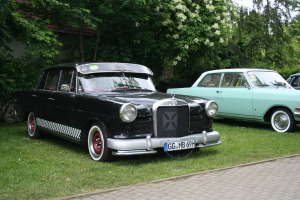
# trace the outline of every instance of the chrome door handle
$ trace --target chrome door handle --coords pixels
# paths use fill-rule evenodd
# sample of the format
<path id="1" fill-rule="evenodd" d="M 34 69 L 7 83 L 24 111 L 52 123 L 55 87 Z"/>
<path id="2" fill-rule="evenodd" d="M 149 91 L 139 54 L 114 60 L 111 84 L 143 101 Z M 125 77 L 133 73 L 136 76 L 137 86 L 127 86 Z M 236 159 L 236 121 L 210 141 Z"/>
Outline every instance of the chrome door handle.
<path id="1" fill-rule="evenodd" d="M 35 94 L 33 94 L 32 97 L 37 97 L 37 95 Z"/>
<path id="2" fill-rule="evenodd" d="M 48 100 L 54 101 L 56 99 L 52 98 L 48 98 Z"/>
<path id="3" fill-rule="evenodd" d="M 222 93 L 222 91 L 217 91 L 219 90 L 215 91 L 218 93 Z"/>

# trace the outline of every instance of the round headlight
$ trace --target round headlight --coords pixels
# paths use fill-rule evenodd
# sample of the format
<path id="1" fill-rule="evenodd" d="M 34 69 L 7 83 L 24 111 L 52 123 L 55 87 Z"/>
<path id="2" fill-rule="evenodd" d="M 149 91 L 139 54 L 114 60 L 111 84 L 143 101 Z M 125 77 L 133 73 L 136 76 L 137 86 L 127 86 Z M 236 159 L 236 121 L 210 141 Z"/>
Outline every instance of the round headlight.
<path id="1" fill-rule="evenodd" d="M 218 107 L 217 103 L 216 103 L 213 101 L 208 101 L 205 106 L 206 114 L 210 117 L 215 117 L 217 115 L 218 111 Z"/>
<path id="2" fill-rule="evenodd" d="M 122 106 L 120 110 L 120 117 L 122 121 L 126 122 L 130 122 L 134 121 L 137 115 L 137 111 L 135 106 L 131 104 L 126 104 L 122 105 Z"/>

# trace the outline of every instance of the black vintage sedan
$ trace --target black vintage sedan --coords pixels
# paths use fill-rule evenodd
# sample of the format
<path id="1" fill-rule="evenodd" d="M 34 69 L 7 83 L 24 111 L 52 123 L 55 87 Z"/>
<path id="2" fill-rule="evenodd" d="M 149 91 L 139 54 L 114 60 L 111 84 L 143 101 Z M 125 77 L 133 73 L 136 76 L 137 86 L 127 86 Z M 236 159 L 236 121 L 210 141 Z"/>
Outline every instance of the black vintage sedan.
<path id="1" fill-rule="evenodd" d="M 91 158 L 96 161 L 109 161 L 114 156 L 150 154 L 156 153 L 159 148 L 169 151 L 206 147 L 220 144 L 220 134 L 212 129 L 213 118 L 217 113 L 218 107 L 215 101 L 199 98 L 161 93 L 156 91 L 151 78 L 153 74 L 151 70 L 143 65 L 122 63 L 88 63 L 84 64 L 61 64 L 48 69 L 43 72 L 35 90 L 16 93 L 18 117 L 27 123 L 29 138 L 38 138 L 45 132 L 50 133 L 83 145 L 87 145 Z"/>

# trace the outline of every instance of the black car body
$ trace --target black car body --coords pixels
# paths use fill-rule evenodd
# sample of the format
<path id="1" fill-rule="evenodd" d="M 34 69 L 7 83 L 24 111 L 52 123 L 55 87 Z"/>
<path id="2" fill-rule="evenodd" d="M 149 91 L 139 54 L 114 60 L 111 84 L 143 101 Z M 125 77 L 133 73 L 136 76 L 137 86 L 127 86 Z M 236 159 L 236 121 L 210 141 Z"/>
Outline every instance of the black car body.
<path id="1" fill-rule="evenodd" d="M 209 100 L 185 96 L 178 96 L 157 92 L 151 80 L 152 73 L 150 69 L 142 65 L 122 63 L 89 63 L 85 64 L 64 64 L 58 65 L 44 71 L 41 76 L 36 88 L 31 91 L 20 92 L 16 93 L 17 105 L 17 113 L 19 118 L 27 122 L 28 131 L 30 138 L 38 138 L 44 132 L 54 134 L 83 145 L 87 145 L 92 158 L 97 161 L 109 161 L 113 155 L 132 155 L 156 153 L 158 148 L 163 148 L 167 151 L 204 147 L 220 144 L 220 134 L 212 129 L 213 118 L 217 113 L 217 104 Z"/>
<path id="2" fill-rule="evenodd" d="M 288 83 L 294 88 L 298 90 L 300 90 L 300 73 L 296 73 L 298 74 L 292 74 L 287 80 Z"/>

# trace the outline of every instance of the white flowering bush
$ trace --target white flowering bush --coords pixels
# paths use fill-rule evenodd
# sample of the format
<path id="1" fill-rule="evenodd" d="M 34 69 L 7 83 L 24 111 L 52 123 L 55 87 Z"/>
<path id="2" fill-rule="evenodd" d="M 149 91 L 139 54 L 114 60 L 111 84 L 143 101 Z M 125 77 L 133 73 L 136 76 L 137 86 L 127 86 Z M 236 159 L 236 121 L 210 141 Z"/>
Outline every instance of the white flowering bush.
<path id="1" fill-rule="evenodd" d="M 232 5 L 231 0 L 159 0 L 159 5 L 155 10 L 164 16 L 162 24 L 164 28 L 163 34 L 165 32 L 166 47 L 170 53 L 169 54 L 168 63 L 165 64 L 174 66 L 186 59 L 191 51 L 197 51 L 200 49 L 205 49 L 219 48 L 227 44 L 228 40 L 231 36 L 232 30 L 232 21 L 230 17 L 230 13 L 232 10 Z"/>

